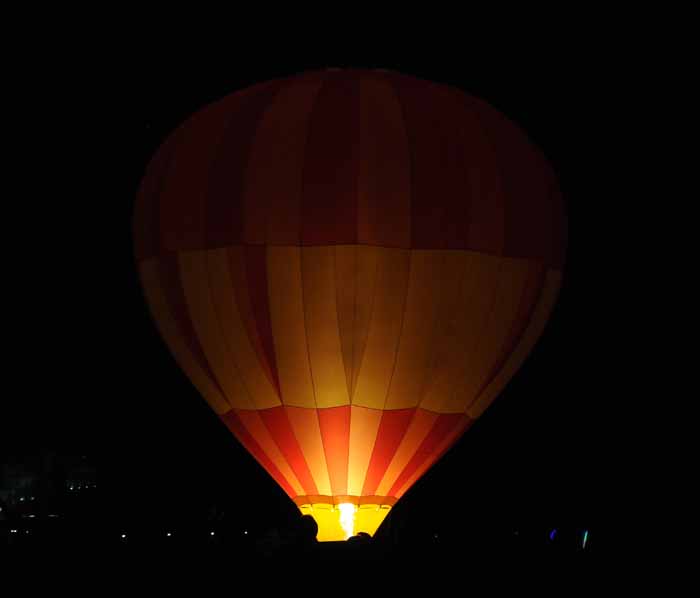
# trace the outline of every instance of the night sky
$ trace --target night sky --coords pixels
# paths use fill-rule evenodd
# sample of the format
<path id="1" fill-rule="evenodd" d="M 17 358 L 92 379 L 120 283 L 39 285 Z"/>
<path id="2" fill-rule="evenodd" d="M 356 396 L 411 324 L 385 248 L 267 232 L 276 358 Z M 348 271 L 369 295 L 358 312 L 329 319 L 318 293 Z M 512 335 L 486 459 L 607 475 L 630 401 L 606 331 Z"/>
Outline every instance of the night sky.
<path id="1" fill-rule="evenodd" d="M 476 57 L 382 54 L 372 56 L 312 54 L 299 58 L 283 53 L 264 62 L 241 58 L 214 64 L 205 60 L 171 61 L 163 51 L 117 65 L 108 74 L 79 63 L 50 70 L 15 97 L 23 113 L 33 117 L 17 142 L 20 214 L 9 235 L 19 239 L 19 258 L 7 266 L 15 283 L 6 288 L 16 311 L 7 313 L 14 349 L 9 375 L 16 381 L 5 393 L 5 414 L 0 420 L 0 457 L 27 454 L 44 449 L 95 455 L 104 502 L 104 523 L 111 528 L 205 520 L 222 511 L 245 527 L 262 530 L 285 521 L 295 512 L 292 503 L 231 435 L 178 368 L 150 319 L 132 258 L 130 222 L 136 190 L 149 158 L 170 131 L 202 106 L 254 83 L 317 68 L 340 67 L 385 68 L 455 86 L 482 98 L 520 125 L 547 156 L 558 174 L 569 213 L 569 247 L 560 301 L 538 346 L 498 400 L 432 470 L 401 500 L 395 511 L 412 530 L 448 527 L 438 511 L 431 521 L 422 516 L 434 496 L 452 493 L 466 517 L 508 526 L 567 525 L 583 529 L 605 526 L 608 467 L 605 425 L 606 404 L 616 401 L 619 383 L 612 374 L 619 347 L 611 298 L 611 248 L 605 216 L 615 198 L 605 182 L 613 158 L 602 134 L 614 110 L 604 92 L 606 77 L 586 57 L 566 61 L 518 56 L 487 63 Z"/>

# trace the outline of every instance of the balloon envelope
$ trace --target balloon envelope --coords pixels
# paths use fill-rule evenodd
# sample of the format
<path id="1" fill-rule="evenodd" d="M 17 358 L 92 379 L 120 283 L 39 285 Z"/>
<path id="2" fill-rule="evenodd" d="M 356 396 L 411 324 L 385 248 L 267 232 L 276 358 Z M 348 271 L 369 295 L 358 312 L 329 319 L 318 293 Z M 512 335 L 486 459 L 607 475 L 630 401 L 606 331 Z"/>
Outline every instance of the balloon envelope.
<path id="1" fill-rule="evenodd" d="M 385 71 L 338 70 L 307 73 L 250 87 L 202 109 L 169 136 L 151 160 L 139 191 L 134 218 L 135 252 L 145 294 L 157 326 L 175 358 L 213 410 L 304 513 L 315 516 L 321 540 L 343 539 L 361 531 L 373 534 L 393 505 L 484 411 L 518 369 L 543 330 L 560 287 L 566 232 L 563 203 L 551 167 L 522 131 L 487 104 L 456 89 Z M 436 497 L 436 505 L 449 502 L 449 497 Z"/>

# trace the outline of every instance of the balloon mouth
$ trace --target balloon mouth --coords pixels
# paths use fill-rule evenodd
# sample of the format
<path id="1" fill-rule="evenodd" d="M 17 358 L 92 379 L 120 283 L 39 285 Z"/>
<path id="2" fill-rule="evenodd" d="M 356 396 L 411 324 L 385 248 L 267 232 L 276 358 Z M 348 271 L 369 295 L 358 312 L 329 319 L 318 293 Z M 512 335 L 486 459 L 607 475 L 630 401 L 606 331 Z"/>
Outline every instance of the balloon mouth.
<path id="1" fill-rule="evenodd" d="M 344 541 L 357 534 L 363 532 L 373 536 L 397 500 L 392 497 L 326 497 L 317 496 L 313 497 L 297 497 L 295 501 L 303 515 L 312 515 L 318 526 L 317 540 L 322 542 L 329 541 Z"/>

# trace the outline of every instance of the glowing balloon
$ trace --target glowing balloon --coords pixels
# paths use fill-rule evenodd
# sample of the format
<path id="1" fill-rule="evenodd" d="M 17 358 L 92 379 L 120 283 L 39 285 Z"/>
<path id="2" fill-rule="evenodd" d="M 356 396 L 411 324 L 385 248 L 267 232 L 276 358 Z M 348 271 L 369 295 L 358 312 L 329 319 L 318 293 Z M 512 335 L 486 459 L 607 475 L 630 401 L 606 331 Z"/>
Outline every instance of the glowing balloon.
<path id="1" fill-rule="evenodd" d="M 393 505 L 484 411 L 520 366 L 543 330 L 559 290 L 566 232 L 563 205 L 552 169 L 519 129 L 486 103 L 452 88 L 385 71 L 337 70 L 307 73 L 254 86 L 204 108 L 175 130 L 157 151 L 140 186 L 134 221 L 136 257 L 145 293 L 158 328 L 182 369 L 222 420 L 299 507 L 319 522 L 319 540 L 342 539 L 362 531 L 373 534 Z"/>

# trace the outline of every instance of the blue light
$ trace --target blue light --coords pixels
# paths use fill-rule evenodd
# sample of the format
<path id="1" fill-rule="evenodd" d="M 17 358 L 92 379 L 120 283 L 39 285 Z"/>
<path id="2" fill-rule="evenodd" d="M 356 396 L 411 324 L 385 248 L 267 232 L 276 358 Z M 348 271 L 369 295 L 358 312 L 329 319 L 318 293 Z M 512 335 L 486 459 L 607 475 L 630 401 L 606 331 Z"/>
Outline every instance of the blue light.
<path id="1" fill-rule="evenodd" d="M 549 536 L 551 542 L 552 541 L 553 541 L 556 535 L 557 531 L 556 527 L 555 529 L 552 530 Z"/>
<path id="2" fill-rule="evenodd" d="M 588 531 L 587 529 L 584 533 L 583 539 L 582 548 L 585 549 L 588 537 Z"/>

